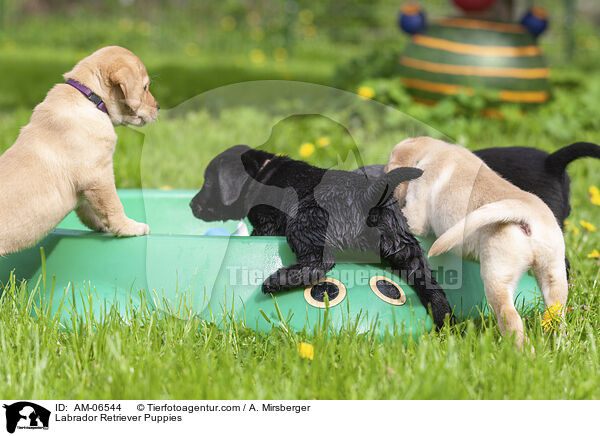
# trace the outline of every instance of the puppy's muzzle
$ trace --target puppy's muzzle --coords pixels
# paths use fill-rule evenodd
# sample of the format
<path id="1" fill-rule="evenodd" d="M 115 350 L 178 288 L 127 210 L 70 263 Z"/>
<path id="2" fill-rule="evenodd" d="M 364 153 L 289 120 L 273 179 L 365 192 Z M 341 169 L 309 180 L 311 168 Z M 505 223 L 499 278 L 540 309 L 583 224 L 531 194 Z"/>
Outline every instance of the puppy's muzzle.
<path id="1" fill-rule="evenodd" d="M 201 213 L 202 209 L 202 207 L 197 204 L 193 199 L 189 204 L 190 209 L 191 208 L 193 215 L 197 218 L 199 218 L 199 214 Z"/>

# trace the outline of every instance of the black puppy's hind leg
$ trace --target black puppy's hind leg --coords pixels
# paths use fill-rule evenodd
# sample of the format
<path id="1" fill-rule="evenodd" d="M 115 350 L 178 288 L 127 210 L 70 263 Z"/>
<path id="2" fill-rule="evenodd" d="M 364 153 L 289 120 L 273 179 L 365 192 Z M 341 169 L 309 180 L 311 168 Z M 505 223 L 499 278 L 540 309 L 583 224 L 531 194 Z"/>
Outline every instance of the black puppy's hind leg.
<path id="1" fill-rule="evenodd" d="M 424 307 L 431 311 L 434 323 L 439 329 L 443 326 L 447 315 L 453 320 L 451 309 L 444 292 L 433 276 L 430 265 L 426 259 L 422 248 L 416 238 L 411 234 L 405 221 L 398 217 L 392 209 L 387 207 L 373 208 L 370 214 L 368 224 L 380 230 L 380 254 L 407 283 L 412 286 Z"/>

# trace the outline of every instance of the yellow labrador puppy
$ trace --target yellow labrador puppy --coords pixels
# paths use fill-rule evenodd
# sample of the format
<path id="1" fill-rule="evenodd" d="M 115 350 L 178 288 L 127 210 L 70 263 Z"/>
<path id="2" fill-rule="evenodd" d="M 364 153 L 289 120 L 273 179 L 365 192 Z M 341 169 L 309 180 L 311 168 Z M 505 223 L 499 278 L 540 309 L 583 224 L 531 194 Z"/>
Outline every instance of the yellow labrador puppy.
<path id="1" fill-rule="evenodd" d="M 126 216 L 115 188 L 113 165 L 113 158 L 117 137 L 113 126 L 121 124 L 141 125 L 157 120 L 159 106 L 148 89 L 149 77 L 143 64 L 132 52 L 117 46 L 103 48 L 82 60 L 69 72 L 63 75 L 67 83 L 54 85 L 45 98 L 34 110 L 29 124 L 23 127 L 16 141 L 0 158 L 0 256 L 32 246 L 50 231 L 74 208 L 82 222 L 94 231 L 109 231 L 120 236 L 131 236 L 148 234 L 150 230 L 146 224 L 136 222 Z"/>
<path id="2" fill-rule="evenodd" d="M 405 139 L 393 149 L 386 171 L 405 166 L 416 167 L 425 171 L 420 178 L 400 186 L 394 193 L 400 202 L 405 202 L 403 209 L 411 231 L 420 236 L 433 232 L 438 238 L 429 251 L 430 256 L 438 255 L 454 248 L 462 256 L 479 260 L 487 299 L 498 320 L 502 334 L 514 333 L 520 347 L 524 338 L 523 323 L 514 306 L 513 295 L 519 280 L 528 269 L 533 269 L 548 307 L 558 303 L 564 308 L 568 291 L 565 263 L 565 247 L 562 232 L 551 210 L 537 196 L 521 190 L 496 174 L 481 160 L 465 148 L 427 137 Z"/>

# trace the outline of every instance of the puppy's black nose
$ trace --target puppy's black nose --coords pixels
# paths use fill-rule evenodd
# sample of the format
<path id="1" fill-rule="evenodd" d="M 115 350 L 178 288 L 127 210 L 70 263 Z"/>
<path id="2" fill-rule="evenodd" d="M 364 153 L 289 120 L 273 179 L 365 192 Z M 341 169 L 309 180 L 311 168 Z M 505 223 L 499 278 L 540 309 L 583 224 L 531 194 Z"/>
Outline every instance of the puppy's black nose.
<path id="1" fill-rule="evenodd" d="M 193 215 L 197 218 L 199 218 L 199 216 L 198 216 L 201 212 L 202 211 L 202 207 L 192 200 L 189 205 L 192 211 Z"/>
<path id="2" fill-rule="evenodd" d="M 156 105 L 156 109 L 159 110 L 160 110 L 160 106 L 157 101 Z"/>

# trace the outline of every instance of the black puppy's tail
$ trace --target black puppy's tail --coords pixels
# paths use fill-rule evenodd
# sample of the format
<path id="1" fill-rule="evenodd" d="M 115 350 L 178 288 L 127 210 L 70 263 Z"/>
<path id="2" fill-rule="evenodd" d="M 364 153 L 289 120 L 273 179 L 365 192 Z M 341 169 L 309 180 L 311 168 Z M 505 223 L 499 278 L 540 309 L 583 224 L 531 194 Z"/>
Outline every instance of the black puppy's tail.
<path id="1" fill-rule="evenodd" d="M 415 179 L 421 176 L 423 172 L 421 169 L 410 167 L 401 167 L 393 170 L 381 177 L 369 180 L 369 184 L 365 192 L 365 200 L 374 204 L 381 205 L 385 204 L 391 198 L 396 187 L 401 183 Z"/>
<path id="2" fill-rule="evenodd" d="M 546 159 L 545 164 L 546 170 L 556 175 L 560 175 L 565 171 L 568 164 L 577 159 L 584 157 L 594 157 L 600 159 L 600 148 L 597 144 L 586 142 L 576 142 L 557 151 L 549 155 Z"/>

